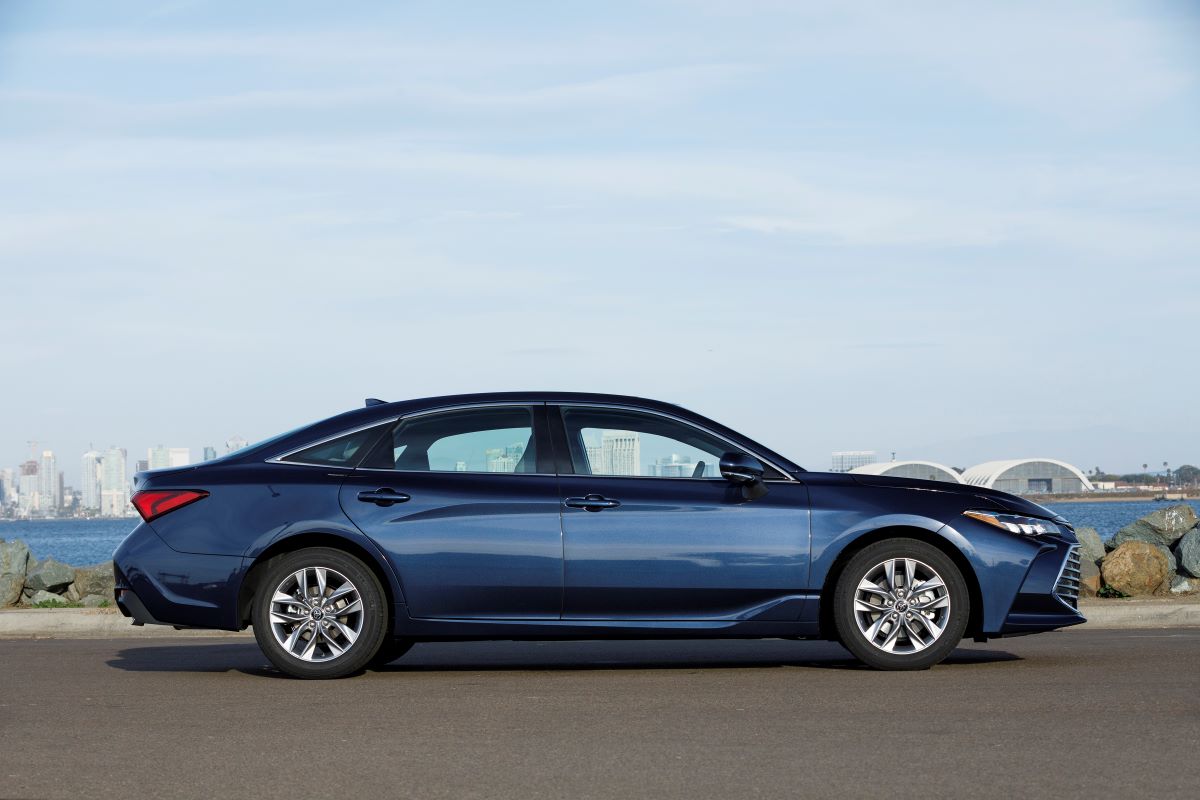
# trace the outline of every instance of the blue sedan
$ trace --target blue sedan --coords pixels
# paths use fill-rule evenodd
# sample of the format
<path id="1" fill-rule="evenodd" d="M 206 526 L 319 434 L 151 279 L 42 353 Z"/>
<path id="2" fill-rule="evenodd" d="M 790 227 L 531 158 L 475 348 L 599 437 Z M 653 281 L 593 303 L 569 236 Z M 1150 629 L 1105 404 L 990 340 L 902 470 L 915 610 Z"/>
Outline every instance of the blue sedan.
<path id="1" fill-rule="evenodd" d="M 265 655 L 283 672 L 302 678 L 336 678 L 399 658 L 415 641 L 738 637 L 835 639 L 864 663 L 880 669 L 925 669 L 944 659 L 965 635 L 981 640 L 1078 625 L 1079 549 L 1073 530 L 1062 517 L 1019 497 L 980 487 L 869 475 L 811 472 L 732 430 L 674 405 L 622 396 L 569 393 L 469 394 L 390 403 L 369 399 L 366 406 L 199 465 L 138 473 L 132 502 L 144 520 L 114 552 L 117 606 L 136 624 L 238 630 L 251 626 Z"/>

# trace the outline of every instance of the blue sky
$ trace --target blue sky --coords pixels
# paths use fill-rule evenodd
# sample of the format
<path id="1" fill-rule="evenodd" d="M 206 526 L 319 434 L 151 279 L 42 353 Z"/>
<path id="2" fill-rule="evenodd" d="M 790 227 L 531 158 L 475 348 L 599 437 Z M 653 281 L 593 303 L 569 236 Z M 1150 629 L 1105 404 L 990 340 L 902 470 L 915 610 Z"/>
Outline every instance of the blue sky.
<path id="1" fill-rule="evenodd" d="M 380 396 L 391 399 L 459 391 L 550 387 L 641 394 L 678 402 L 739 428 L 812 467 L 827 468 L 831 449 L 871 449 L 965 465 L 987 459 L 1045 454 L 1109 469 L 1200 460 L 1196 331 L 1200 310 L 1200 18 L 1194 3 L 833 3 L 704 0 L 633 3 L 400 3 L 4 2 L 0 2 L 0 421 L 0 465 L 17 464 L 31 438 L 57 451 L 71 481 L 87 443 L 128 447 L 217 445 L 233 433 L 257 439 Z"/>

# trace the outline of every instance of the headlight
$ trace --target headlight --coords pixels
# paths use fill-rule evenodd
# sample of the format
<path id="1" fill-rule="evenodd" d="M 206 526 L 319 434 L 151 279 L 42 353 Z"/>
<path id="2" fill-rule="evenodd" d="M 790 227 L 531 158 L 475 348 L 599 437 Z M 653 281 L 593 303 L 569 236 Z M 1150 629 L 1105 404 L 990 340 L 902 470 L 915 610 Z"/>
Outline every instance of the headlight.
<path id="1" fill-rule="evenodd" d="M 972 510 L 967 510 L 964 515 L 1012 533 L 1027 535 L 1054 534 L 1064 534 L 1063 526 L 1048 520 L 1033 517 Z"/>

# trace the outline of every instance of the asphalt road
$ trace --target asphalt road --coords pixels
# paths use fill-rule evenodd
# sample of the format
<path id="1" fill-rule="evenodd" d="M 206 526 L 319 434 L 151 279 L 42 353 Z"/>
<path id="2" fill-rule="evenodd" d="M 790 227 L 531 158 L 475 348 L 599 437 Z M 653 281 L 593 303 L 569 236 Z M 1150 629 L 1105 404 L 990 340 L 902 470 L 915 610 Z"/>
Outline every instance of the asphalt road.
<path id="1" fill-rule="evenodd" d="M 837 645 L 804 642 L 482 643 L 420 645 L 389 668 L 340 682 L 301 682 L 280 677 L 247 639 L 0 641 L 0 798 L 212 797 L 297 798 L 831 797 L 916 798 L 1194 796 L 1200 752 L 1200 629 L 1068 632 L 962 646 L 947 663 L 923 673 L 879 673 L 858 668 Z"/>

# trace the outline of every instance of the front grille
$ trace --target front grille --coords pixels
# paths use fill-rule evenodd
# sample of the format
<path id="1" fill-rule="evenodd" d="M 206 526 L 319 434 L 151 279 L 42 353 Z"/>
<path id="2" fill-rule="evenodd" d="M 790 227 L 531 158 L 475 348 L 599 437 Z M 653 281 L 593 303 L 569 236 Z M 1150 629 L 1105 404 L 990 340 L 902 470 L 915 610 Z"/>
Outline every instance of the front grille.
<path id="1" fill-rule="evenodd" d="M 1072 545 L 1069 550 L 1054 590 L 1057 597 L 1065 604 L 1074 610 L 1078 610 L 1078 600 L 1080 589 L 1080 566 L 1081 562 L 1079 545 Z"/>

